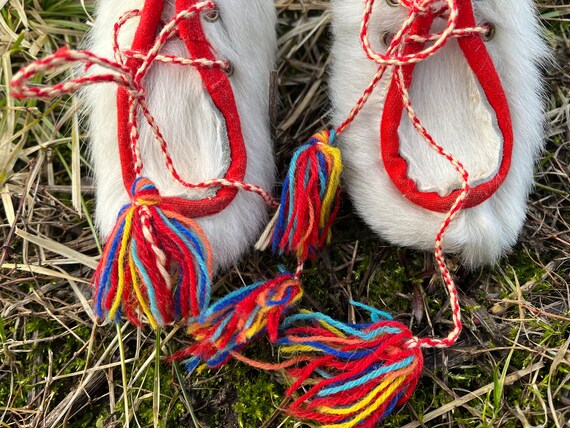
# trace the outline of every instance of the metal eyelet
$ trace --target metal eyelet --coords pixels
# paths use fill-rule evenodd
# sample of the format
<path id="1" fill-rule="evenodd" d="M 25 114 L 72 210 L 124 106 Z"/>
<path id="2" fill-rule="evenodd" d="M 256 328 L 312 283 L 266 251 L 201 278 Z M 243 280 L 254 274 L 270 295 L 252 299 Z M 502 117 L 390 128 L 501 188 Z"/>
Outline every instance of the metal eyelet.
<path id="1" fill-rule="evenodd" d="M 485 33 L 482 34 L 482 38 L 484 42 L 487 42 L 492 41 L 496 34 L 496 27 L 494 24 L 490 23 L 485 23 L 484 25 L 483 23 L 483 28 L 487 28 L 486 29 Z"/>
<path id="2" fill-rule="evenodd" d="M 219 10 L 216 8 L 214 8 L 204 15 L 205 22 L 206 21 L 210 23 L 217 22 L 215 21 L 219 20 L 220 16 Z"/>
<path id="3" fill-rule="evenodd" d="M 394 37 L 394 34 L 387 31 L 385 31 L 380 34 L 380 40 L 383 45 L 387 47 L 390 46 L 391 43 Z"/>
<path id="4" fill-rule="evenodd" d="M 399 7 L 400 5 L 400 1 L 398 0 L 386 0 L 386 2 L 389 6 L 394 7 Z"/>
<path id="5" fill-rule="evenodd" d="M 235 71 L 235 69 L 232 63 L 228 61 L 228 65 L 224 69 L 225 72 L 228 77 L 232 77 L 234 75 Z"/>

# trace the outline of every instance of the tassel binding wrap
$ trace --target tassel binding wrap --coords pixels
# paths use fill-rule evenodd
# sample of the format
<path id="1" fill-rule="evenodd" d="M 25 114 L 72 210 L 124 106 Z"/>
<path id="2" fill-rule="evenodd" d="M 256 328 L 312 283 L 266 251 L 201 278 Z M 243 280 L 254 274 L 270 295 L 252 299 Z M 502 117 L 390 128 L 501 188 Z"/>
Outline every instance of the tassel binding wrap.
<path id="1" fill-rule="evenodd" d="M 308 143 L 297 150 L 292 159 L 288 173 L 284 181 L 280 207 L 277 213 L 272 240 L 272 250 L 281 254 L 291 254 L 302 260 L 315 258 L 319 249 L 330 241 L 331 234 L 330 229 L 339 208 L 339 186 L 342 164 L 340 150 L 333 146 L 335 131 L 322 131 L 312 137 Z"/>
<path id="2" fill-rule="evenodd" d="M 161 198 L 157 189 L 149 179 L 139 178 L 134 182 L 132 190 L 132 203 L 123 209 L 105 248 L 102 258 L 93 280 L 95 291 L 95 306 L 97 315 L 102 318 L 118 319 L 122 312 L 133 322 L 139 326 L 139 314 L 141 310 L 154 328 L 191 316 L 198 316 L 209 305 L 212 270 L 212 254 L 207 240 L 196 222 L 160 205 Z"/>
<path id="3" fill-rule="evenodd" d="M 298 354 L 291 359 L 298 362 L 286 369 L 287 376 L 294 382 L 286 393 L 290 396 L 304 385 L 309 389 L 290 405 L 287 411 L 296 417 L 318 422 L 329 428 L 372 427 L 379 421 L 390 415 L 393 410 L 407 401 L 412 394 L 420 377 L 423 365 L 423 357 L 420 347 L 408 328 L 401 323 L 392 320 L 387 314 L 354 302 L 352 303 L 370 312 L 372 322 L 361 324 L 344 324 L 319 313 L 305 312 L 286 318 L 282 325 L 282 337 L 278 342 L 283 353 Z"/>
<path id="4" fill-rule="evenodd" d="M 284 273 L 274 279 L 241 288 L 229 294 L 212 305 L 199 317 L 191 321 L 188 331 L 195 341 L 191 346 L 173 355 L 172 359 L 186 359 L 186 364 L 189 372 L 204 362 L 204 367 L 220 367 L 243 348 L 261 335 L 266 334 L 272 342 L 277 342 L 279 326 L 285 313 L 302 298 L 302 288 L 297 278 L 290 273 Z"/>

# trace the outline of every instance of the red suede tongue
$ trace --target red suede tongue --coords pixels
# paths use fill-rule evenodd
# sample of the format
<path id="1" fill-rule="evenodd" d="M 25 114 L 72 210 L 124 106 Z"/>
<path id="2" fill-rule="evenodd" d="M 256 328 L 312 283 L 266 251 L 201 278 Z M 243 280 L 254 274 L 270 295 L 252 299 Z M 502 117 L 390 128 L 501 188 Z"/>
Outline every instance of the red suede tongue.
<path id="1" fill-rule="evenodd" d="M 510 168 L 513 144 L 513 133 L 509 106 L 497 71 L 482 39 L 479 35 L 472 34 L 458 39 L 458 43 L 471 69 L 478 80 L 491 107 L 495 112 L 499 129 L 503 137 L 501 164 L 496 175 L 486 182 L 478 185 L 473 185 L 464 204 L 464 209 L 477 206 L 492 196 L 499 188 L 507 177 Z M 421 207 L 435 212 L 449 212 L 460 193 L 461 189 L 456 190 L 445 196 L 441 196 L 436 192 L 421 192 L 415 181 L 407 175 L 408 167 L 406 160 L 400 155 L 400 145 L 398 131 L 403 116 L 406 116 L 401 93 L 394 75 L 390 84 L 380 125 L 380 135 L 382 160 L 389 177 L 397 188 L 408 200 Z M 475 27 L 476 23 L 471 0 L 458 0 L 458 13 L 457 29 Z M 429 34 L 434 18 L 430 13 L 418 17 L 411 28 L 410 35 L 425 36 Z M 406 87 L 409 88 L 412 82 L 415 64 L 402 66 Z M 404 50 L 405 55 L 417 53 L 423 49 L 424 43 L 409 43 Z"/>
<path id="2" fill-rule="evenodd" d="M 225 178 L 229 181 L 244 181 L 247 164 L 247 155 L 243 138 L 240 119 L 231 84 L 225 71 L 218 68 L 206 68 L 198 67 L 197 69 L 204 83 L 204 87 L 209 93 L 214 103 L 225 119 L 229 142 L 230 162 Z M 164 209 L 176 211 L 190 218 L 204 217 L 218 213 L 227 207 L 237 195 L 238 190 L 234 188 L 220 188 L 214 197 L 197 200 L 192 200 L 176 197 L 162 197 L 162 204 Z M 118 140 L 124 186 L 129 194 L 136 176 L 130 138 L 129 115 L 130 96 L 124 88 L 119 88 L 117 95 L 118 123 Z M 164 0 L 146 0 L 142 10 L 139 24 L 132 45 L 132 51 L 147 52 L 155 42 L 164 6 Z M 216 60 L 213 50 L 203 31 L 201 18 L 199 11 L 194 16 L 183 21 L 180 26 L 180 34 L 188 49 L 189 57 Z M 199 2 L 198 0 L 177 0 L 176 5 L 176 13 L 186 10 Z M 126 64 L 133 69 L 140 65 L 140 60 L 130 59 Z M 212 156 L 221 155 L 212 152 Z"/>

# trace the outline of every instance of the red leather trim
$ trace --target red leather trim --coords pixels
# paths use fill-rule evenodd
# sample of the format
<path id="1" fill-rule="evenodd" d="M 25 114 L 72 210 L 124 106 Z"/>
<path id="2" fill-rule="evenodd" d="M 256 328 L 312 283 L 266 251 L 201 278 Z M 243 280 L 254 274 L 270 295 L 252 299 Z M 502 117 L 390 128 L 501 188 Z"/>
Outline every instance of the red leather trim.
<path id="1" fill-rule="evenodd" d="M 469 65 L 479 82 L 492 108 L 495 112 L 499 128 L 503 137 L 503 154 L 500 167 L 496 175 L 488 181 L 477 186 L 472 187 L 464 204 L 464 209 L 477 206 L 492 196 L 504 182 L 510 170 L 513 146 L 513 133 L 509 106 L 498 74 L 481 37 L 477 35 L 458 38 L 459 45 Z M 446 212 L 450 210 L 461 190 L 456 190 L 443 197 L 436 192 L 423 192 L 419 190 L 415 181 L 407 175 L 407 162 L 400 156 L 398 131 L 404 111 L 403 102 L 395 79 L 393 77 L 386 99 L 380 126 L 380 135 L 382 159 L 386 170 L 393 183 L 406 198 L 415 204 L 431 211 Z M 476 23 L 471 0 L 458 0 L 459 11 L 457 28 L 475 27 Z M 433 18 L 430 14 L 418 18 L 411 30 L 411 34 L 425 35 L 429 33 Z M 407 87 L 411 86 L 414 64 L 402 67 Z M 423 43 L 410 43 L 403 54 L 412 54 L 423 49 Z"/>
<path id="2" fill-rule="evenodd" d="M 198 68 L 202 80 L 214 103 L 225 119 L 228 135 L 230 154 L 230 164 L 225 176 L 227 180 L 244 181 L 247 164 L 247 154 L 241 128 L 241 123 L 231 84 L 227 75 L 223 70 L 212 68 Z M 192 200 L 176 197 L 163 197 L 161 205 L 164 209 L 173 210 L 191 218 L 203 217 L 215 214 L 226 208 L 237 195 L 238 190 L 231 188 L 220 188 L 215 196 L 198 200 Z M 129 192 L 135 178 L 128 126 L 128 93 L 120 88 L 117 97 L 119 133 L 119 146 L 125 187 Z M 154 42 L 165 0 L 146 0 L 141 16 L 141 20 L 133 42 L 132 49 L 144 52 L 149 50 Z M 197 58 L 216 59 L 212 48 L 203 32 L 200 14 L 196 14 L 193 18 L 183 21 L 179 28 L 179 32 L 187 47 L 190 57 Z M 176 0 L 176 12 L 184 11 L 200 0 Z M 135 68 L 138 62 L 133 59 L 128 65 Z"/>
<path id="3" fill-rule="evenodd" d="M 118 127 L 118 141 L 122 172 L 125 189 L 130 193 L 132 184 L 135 181 L 134 162 L 130 144 L 130 128 L 128 124 L 129 116 L 129 96 L 127 90 L 120 86 L 117 93 Z M 146 0 L 142 10 L 139 24 L 135 34 L 131 49 L 143 52 L 148 51 L 152 46 L 156 38 L 156 33 L 159 25 L 164 4 L 164 0 Z M 127 64 L 131 69 L 135 69 L 140 62 L 135 59 L 128 59 Z"/>

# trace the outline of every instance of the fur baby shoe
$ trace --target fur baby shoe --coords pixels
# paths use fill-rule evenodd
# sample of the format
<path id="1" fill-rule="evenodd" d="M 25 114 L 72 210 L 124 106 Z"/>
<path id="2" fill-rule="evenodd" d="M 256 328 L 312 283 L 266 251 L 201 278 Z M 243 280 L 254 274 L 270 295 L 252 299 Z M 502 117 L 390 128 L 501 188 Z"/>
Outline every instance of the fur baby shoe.
<path id="1" fill-rule="evenodd" d="M 339 143 L 345 162 L 347 187 L 358 212 L 375 231 L 392 243 L 425 250 L 431 249 L 442 222 L 453 218 L 443 240 L 446 251 L 459 254 L 467 265 L 475 266 L 493 262 L 515 243 L 524 221 L 527 197 L 533 183 L 533 168 L 543 143 L 543 108 L 540 63 L 547 54 L 533 2 L 529 0 L 413 0 L 333 0 L 334 61 L 330 86 L 334 110 L 334 121 L 341 132 Z"/>
<path id="2" fill-rule="evenodd" d="M 151 179 L 166 204 L 172 205 L 175 212 L 196 222 L 210 246 L 214 270 L 227 267 L 249 249 L 266 220 L 266 207 L 262 198 L 251 192 L 240 191 L 239 187 L 208 185 L 210 179 L 249 183 L 268 190 L 273 186 L 274 172 L 273 150 L 269 130 L 269 84 L 276 46 L 274 6 L 269 0 L 217 0 L 211 4 L 194 0 L 160 1 L 155 0 L 118 2 L 105 0 L 100 3 L 98 15 L 89 42 L 89 49 L 100 56 L 113 58 L 114 28 L 126 11 L 142 7 L 139 20 L 128 21 L 118 34 L 119 54 L 125 56 L 127 66 L 141 67 L 139 57 L 144 57 L 155 45 L 159 32 L 180 14 L 195 8 L 197 13 L 181 20 L 175 32 L 163 45 L 153 63 L 144 78 L 144 89 L 148 108 L 168 145 L 167 151 L 172 163 L 165 165 L 164 150 L 153 130 L 153 125 L 144 119 L 144 107 L 138 110 L 139 148 L 143 166 L 140 174 L 135 173 L 136 163 L 131 153 L 131 136 L 128 89 L 109 86 L 91 86 L 84 95 L 90 109 L 89 122 L 97 191 L 97 223 L 104 238 L 111 235 L 119 212 L 132 196 L 130 189 L 138 175 Z M 195 60 L 193 65 L 179 64 L 169 58 Z M 199 300 L 200 311 L 205 307 L 206 299 Z M 259 23 L 254 26 L 247 24 L 250 20 Z"/>
<path id="3" fill-rule="evenodd" d="M 93 281 L 96 312 L 102 318 L 114 319 L 124 315 L 137 324 L 143 316 L 156 328 L 177 320 L 197 317 L 209 306 L 212 273 L 237 261 L 257 237 L 267 218 L 266 205 L 276 205 L 268 191 L 273 185 L 275 169 L 269 127 L 269 84 L 276 46 L 275 24 L 276 16 L 273 0 L 223 0 L 209 1 L 187 0 L 100 0 L 97 6 L 97 16 L 85 49 L 80 51 L 62 48 L 54 54 L 27 66 L 14 76 L 12 86 L 15 97 L 48 98 L 81 91 L 87 111 L 97 192 L 96 223 L 106 245 Z M 35 75 L 71 66 L 76 68 L 71 80 L 51 86 L 28 84 Z"/>
<path id="4" fill-rule="evenodd" d="M 230 69 L 205 65 L 185 66 L 156 60 L 145 77 L 144 85 L 149 108 L 162 132 L 175 167 L 181 177 L 188 182 L 197 183 L 216 178 L 237 179 L 271 190 L 275 174 L 272 145 L 269 130 L 269 84 L 276 46 L 275 23 L 276 16 L 272 0 L 215 0 L 213 9 L 208 8 L 188 19 L 181 21 L 178 33 L 165 43 L 159 54 L 186 58 L 228 62 Z M 217 187 L 189 188 L 173 178 L 165 166 L 162 153 L 150 127 L 141 117 L 139 121 L 141 154 L 144 162 L 143 175 L 155 183 L 162 196 L 177 198 L 183 214 L 196 219 L 210 242 L 215 266 L 224 268 L 233 263 L 248 249 L 266 221 L 266 210 L 262 199 L 252 193 Z M 126 91 L 110 85 L 97 85 L 84 92 L 89 111 L 89 124 L 97 190 L 96 222 L 102 235 L 106 238 L 112 232 L 119 209 L 129 201 L 129 188 L 133 180 L 128 151 L 128 141 Z M 102 0 L 99 5 L 97 17 L 86 48 L 99 55 L 113 59 L 114 25 L 127 10 L 142 8 L 141 20 L 131 19 L 119 32 L 118 43 L 122 52 L 135 59 L 138 51 L 145 53 L 155 42 L 158 31 L 180 11 L 205 2 L 173 0 L 130 0 L 126 1 Z"/>

